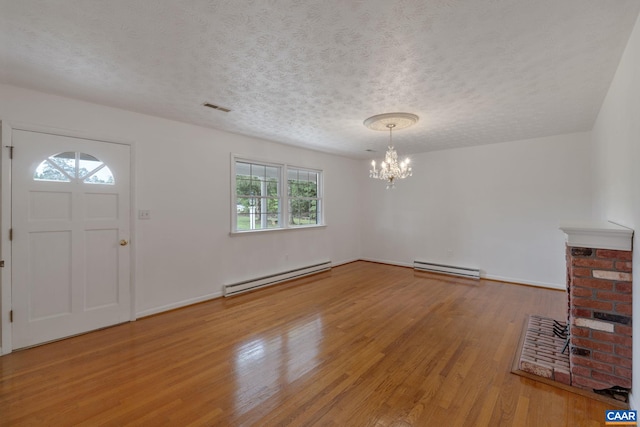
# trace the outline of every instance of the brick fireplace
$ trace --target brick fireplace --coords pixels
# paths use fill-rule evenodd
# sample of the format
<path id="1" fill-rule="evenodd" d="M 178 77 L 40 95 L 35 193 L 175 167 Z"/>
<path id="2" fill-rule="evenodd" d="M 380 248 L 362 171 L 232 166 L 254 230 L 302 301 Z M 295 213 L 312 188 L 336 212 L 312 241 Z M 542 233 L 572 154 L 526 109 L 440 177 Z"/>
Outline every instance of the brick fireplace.
<path id="1" fill-rule="evenodd" d="M 632 347 L 632 230 L 610 223 L 576 223 L 564 225 L 560 228 L 567 234 L 566 255 L 567 267 L 568 314 L 567 321 L 569 328 L 569 360 L 571 385 L 586 389 L 607 389 L 613 386 L 631 388 Z"/>

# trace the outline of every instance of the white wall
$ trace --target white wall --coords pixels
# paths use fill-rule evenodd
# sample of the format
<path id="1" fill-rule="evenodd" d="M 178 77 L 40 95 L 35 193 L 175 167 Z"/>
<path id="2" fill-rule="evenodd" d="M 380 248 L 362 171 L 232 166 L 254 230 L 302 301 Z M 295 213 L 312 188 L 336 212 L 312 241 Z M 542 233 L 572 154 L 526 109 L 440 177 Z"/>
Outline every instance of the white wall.
<path id="1" fill-rule="evenodd" d="M 70 130 L 101 138 L 133 141 L 135 154 L 135 209 L 151 209 L 151 220 L 135 220 L 136 234 L 134 238 L 137 299 L 136 313 L 143 315 L 219 295 L 223 285 L 307 265 L 314 262 L 328 260 L 339 263 L 358 259 L 360 254 L 358 186 L 358 161 L 135 113 L 26 90 L 0 84 L 0 120 L 11 123 L 19 122 Z M 326 196 L 326 228 L 284 231 L 230 237 L 230 156 L 232 152 L 254 158 L 282 162 L 324 170 Z"/>
<path id="2" fill-rule="evenodd" d="M 594 150 L 594 211 L 599 219 L 610 220 L 635 230 L 633 245 L 635 249 L 633 255 L 633 316 L 637 322 L 640 317 L 640 255 L 638 234 L 640 230 L 640 17 L 631 35 L 615 76 L 601 109 L 592 133 Z M 633 337 L 634 344 L 633 373 L 632 408 L 638 409 L 640 403 L 637 398 L 640 388 L 640 334 L 635 333 Z"/>
<path id="3" fill-rule="evenodd" d="M 565 288 L 564 234 L 557 228 L 560 222 L 573 219 L 589 219 L 591 215 L 590 142 L 588 132 L 543 138 L 411 155 L 414 177 L 398 182 L 394 190 L 386 190 L 383 183 L 370 180 L 363 184 L 364 224 L 362 246 L 363 258 L 405 264 L 420 260 L 481 269 L 486 277 L 529 284 Z"/>

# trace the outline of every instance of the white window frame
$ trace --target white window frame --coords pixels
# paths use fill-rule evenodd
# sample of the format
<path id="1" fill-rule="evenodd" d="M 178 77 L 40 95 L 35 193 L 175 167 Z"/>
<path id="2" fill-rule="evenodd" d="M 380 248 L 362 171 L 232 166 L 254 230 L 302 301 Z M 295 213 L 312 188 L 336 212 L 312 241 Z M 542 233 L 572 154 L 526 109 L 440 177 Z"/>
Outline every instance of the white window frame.
<path id="1" fill-rule="evenodd" d="M 231 181 L 230 207 L 231 219 L 231 235 L 241 234 L 270 232 L 288 230 L 297 230 L 311 228 L 325 227 L 324 218 L 324 172 L 320 169 L 262 160 L 239 155 L 235 154 L 231 154 L 231 165 L 230 169 Z M 238 162 L 270 167 L 279 167 L 278 186 L 279 213 L 278 222 L 278 227 L 249 230 L 239 230 L 237 227 L 237 208 L 236 165 Z M 289 204 L 288 171 L 290 169 L 306 171 L 318 174 L 317 187 L 317 195 L 316 199 L 319 207 L 317 213 L 317 224 L 295 225 L 289 225 Z"/>
<path id="2" fill-rule="evenodd" d="M 286 212 L 287 216 L 285 220 L 289 228 L 297 228 L 322 225 L 323 219 L 322 210 L 323 204 L 322 189 L 321 184 L 323 173 L 319 170 L 295 166 L 291 165 L 287 165 L 284 172 L 285 178 L 285 193 Z M 316 188 L 317 192 L 316 197 L 289 197 L 289 171 L 294 171 L 312 173 L 317 175 Z M 289 224 L 290 216 L 293 213 L 289 210 L 291 200 L 310 201 L 315 199 L 317 208 L 316 213 L 316 224 L 292 225 Z"/>

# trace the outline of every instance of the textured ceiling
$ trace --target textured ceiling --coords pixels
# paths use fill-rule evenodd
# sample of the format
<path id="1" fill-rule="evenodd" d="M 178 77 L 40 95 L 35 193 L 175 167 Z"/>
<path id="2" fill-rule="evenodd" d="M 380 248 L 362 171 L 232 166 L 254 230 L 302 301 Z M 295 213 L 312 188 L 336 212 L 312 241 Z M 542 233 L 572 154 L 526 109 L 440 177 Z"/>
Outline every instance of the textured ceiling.
<path id="1" fill-rule="evenodd" d="M 640 0 L 273 0 L 0 0 L 0 82 L 62 95 L 167 118 L 357 158 L 373 156 L 366 149 L 385 151 L 387 136 L 364 127 L 362 121 L 373 114 L 405 110 L 421 117 L 416 126 L 394 133 L 394 142 L 403 154 L 590 130 L 596 117 L 640 9 Z M 204 101 L 230 108 L 230 113 L 204 108 Z"/>

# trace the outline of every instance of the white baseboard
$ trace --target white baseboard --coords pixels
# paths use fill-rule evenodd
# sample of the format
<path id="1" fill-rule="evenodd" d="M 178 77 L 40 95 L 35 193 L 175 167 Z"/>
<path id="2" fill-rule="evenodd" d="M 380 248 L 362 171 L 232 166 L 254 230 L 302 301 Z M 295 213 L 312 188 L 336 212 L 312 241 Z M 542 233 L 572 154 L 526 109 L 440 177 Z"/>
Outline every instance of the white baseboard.
<path id="1" fill-rule="evenodd" d="M 219 291 L 210 294 L 173 303 L 153 308 L 143 310 L 136 313 L 136 319 L 141 318 L 171 310 L 184 307 L 198 303 L 221 297 L 223 296 L 223 291 Z M 331 261 L 333 267 L 361 260 L 360 258 L 354 258 L 352 259 L 345 260 L 338 262 Z"/>
<path id="2" fill-rule="evenodd" d="M 139 318 L 145 317 L 167 311 L 188 306 L 191 305 L 202 302 L 217 298 L 222 297 L 222 291 L 216 292 L 199 297 L 188 299 L 158 307 L 153 308 L 144 310 L 136 313 L 136 317 Z"/>
<path id="3" fill-rule="evenodd" d="M 354 258 L 352 259 L 346 260 L 337 262 L 331 261 L 333 267 L 337 267 L 338 266 L 347 264 L 355 262 L 361 260 L 360 258 Z"/>
<path id="4" fill-rule="evenodd" d="M 413 268 L 413 263 L 406 263 L 395 261 L 387 260 L 372 258 L 361 258 L 358 260 L 365 261 L 379 263 L 392 265 L 404 267 L 408 267 Z"/>
<path id="5" fill-rule="evenodd" d="M 526 280 L 518 278 L 508 277 L 486 274 L 481 269 L 481 279 L 486 279 L 517 284 L 527 285 L 532 286 L 557 290 L 566 290 L 566 284 L 559 284 L 542 282 Z M 358 260 L 380 263 L 405 267 L 409 267 L 413 268 L 413 263 L 409 263 L 373 258 L 361 258 Z"/>
<path id="6" fill-rule="evenodd" d="M 516 278 L 485 274 L 482 274 L 481 277 L 482 278 L 504 282 L 519 284 L 551 289 L 558 290 L 566 290 L 566 284 L 562 284 L 562 285 L 551 283 L 532 281 Z"/>
<path id="7" fill-rule="evenodd" d="M 179 308 L 217 298 L 224 296 L 221 290 L 210 294 L 173 303 L 162 306 L 144 310 L 136 313 L 136 317 L 140 318 Z M 558 290 L 566 290 L 566 284 L 561 285 L 557 284 L 533 281 L 495 275 L 482 274 L 481 278 L 511 283 L 527 285 Z M 372 258 L 355 258 L 336 262 L 332 261 L 333 267 L 357 261 L 365 261 L 405 267 L 413 268 L 413 263 L 407 263 L 389 260 Z"/>

